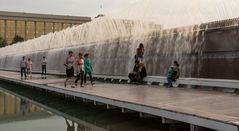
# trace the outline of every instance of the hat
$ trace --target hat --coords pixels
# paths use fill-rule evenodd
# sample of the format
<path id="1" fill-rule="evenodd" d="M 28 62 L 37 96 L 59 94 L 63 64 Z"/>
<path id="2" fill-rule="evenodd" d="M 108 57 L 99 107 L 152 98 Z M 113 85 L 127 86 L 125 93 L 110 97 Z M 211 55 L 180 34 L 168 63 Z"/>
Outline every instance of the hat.
<path id="1" fill-rule="evenodd" d="M 88 57 L 89 55 L 87 52 L 84 56 L 84 57 Z"/>

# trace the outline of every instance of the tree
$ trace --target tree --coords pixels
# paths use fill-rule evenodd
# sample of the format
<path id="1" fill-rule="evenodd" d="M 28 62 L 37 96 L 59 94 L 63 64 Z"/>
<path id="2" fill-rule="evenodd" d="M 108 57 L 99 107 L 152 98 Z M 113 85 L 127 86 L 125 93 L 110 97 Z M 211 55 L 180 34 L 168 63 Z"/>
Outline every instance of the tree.
<path id="1" fill-rule="evenodd" d="M 13 38 L 12 43 L 13 44 L 20 42 L 23 42 L 24 40 L 24 38 L 20 36 L 17 35 Z"/>
<path id="2" fill-rule="evenodd" d="M 6 41 L 6 40 L 1 37 L 0 38 L 0 47 L 4 47 L 8 45 Z"/>

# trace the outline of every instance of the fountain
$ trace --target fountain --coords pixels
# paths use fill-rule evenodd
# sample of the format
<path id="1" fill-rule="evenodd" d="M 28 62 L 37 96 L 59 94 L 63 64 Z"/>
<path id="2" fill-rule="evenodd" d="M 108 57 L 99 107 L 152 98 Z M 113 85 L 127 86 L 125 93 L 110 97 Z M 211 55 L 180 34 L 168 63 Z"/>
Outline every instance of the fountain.
<path id="1" fill-rule="evenodd" d="M 171 65 L 172 61 L 177 60 L 181 64 L 180 68 L 182 77 L 216 78 L 225 79 L 238 79 L 239 70 L 237 67 L 238 52 L 239 48 L 238 43 L 238 29 L 239 19 L 232 19 L 222 20 L 218 17 L 219 21 L 211 22 L 205 22 L 205 19 L 196 24 L 189 26 L 173 27 L 162 27 L 166 24 L 160 24 L 143 20 L 130 20 L 115 18 L 108 16 L 96 19 L 91 22 L 79 26 L 75 26 L 59 32 L 53 33 L 31 40 L 6 47 L 0 49 L 0 69 L 19 70 L 19 63 L 22 56 L 33 59 L 33 71 L 40 71 L 40 61 L 43 55 L 46 56 L 49 62 L 47 68 L 49 72 L 56 72 L 61 73 L 65 71 L 63 64 L 69 50 L 72 50 L 76 55 L 80 52 L 85 53 L 89 53 L 93 64 L 94 74 L 111 75 L 116 75 L 125 76 L 132 70 L 134 62 L 134 54 L 139 43 L 144 43 L 145 47 L 145 61 L 148 75 L 161 76 L 165 75 L 168 67 Z"/>

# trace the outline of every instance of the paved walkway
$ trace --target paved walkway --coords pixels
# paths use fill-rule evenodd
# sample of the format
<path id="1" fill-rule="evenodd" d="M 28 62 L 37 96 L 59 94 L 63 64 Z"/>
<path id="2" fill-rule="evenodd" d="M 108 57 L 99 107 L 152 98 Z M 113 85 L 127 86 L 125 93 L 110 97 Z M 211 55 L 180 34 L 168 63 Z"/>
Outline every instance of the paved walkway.
<path id="1" fill-rule="evenodd" d="M 118 84 L 96 83 L 93 87 L 90 85 L 85 86 L 87 87 L 81 88 L 80 86 L 76 88 L 70 88 L 70 86 L 66 89 L 76 92 L 82 92 L 84 93 L 111 99 L 116 100 L 139 104 L 140 105 L 162 109 L 175 112 L 182 113 L 203 118 L 211 119 L 222 122 L 229 123 L 235 125 L 239 125 L 239 96 L 236 94 L 225 93 L 214 91 L 208 91 L 196 89 L 178 88 L 166 88 L 158 86 L 138 85 Z M 48 76 L 48 79 L 41 79 L 39 75 L 34 75 L 32 80 L 26 80 L 26 81 L 38 84 L 42 84 L 47 85 L 51 87 L 58 88 L 64 88 L 63 84 L 64 80 L 63 78 L 58 78 L 54 76 Z M 5 77 L 17 79 L 20 79 L 19 73 L 13 72 L 0 71 L 0 77 Z"/>

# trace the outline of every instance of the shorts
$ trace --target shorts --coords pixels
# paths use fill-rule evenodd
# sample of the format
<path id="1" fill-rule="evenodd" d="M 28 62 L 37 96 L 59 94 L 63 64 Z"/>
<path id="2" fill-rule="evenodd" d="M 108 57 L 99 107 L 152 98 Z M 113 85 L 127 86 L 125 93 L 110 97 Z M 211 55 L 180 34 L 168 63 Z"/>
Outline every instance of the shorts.
<path id="1" fill-rule="evenodd" d="M 138 62 L 143 62 L 144 58 L 143 56 L 137 56 L 136 54 L 135 59 L 136 60 L 140 61 Z"/>
<path id="2" fill-rule="evenodd" d="M 75 76 L 74 75 L 74 68 L 72 66 L 70 69 L 66 68 L 66 74 L 68 78 Z"/>

